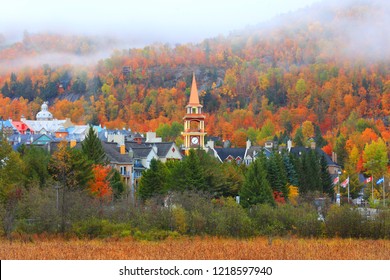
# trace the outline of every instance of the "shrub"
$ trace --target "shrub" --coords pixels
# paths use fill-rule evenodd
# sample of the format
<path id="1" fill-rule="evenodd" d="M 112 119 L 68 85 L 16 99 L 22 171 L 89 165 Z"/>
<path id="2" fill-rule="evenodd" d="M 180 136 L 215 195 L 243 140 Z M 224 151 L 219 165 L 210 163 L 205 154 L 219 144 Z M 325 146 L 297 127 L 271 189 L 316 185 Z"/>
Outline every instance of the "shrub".
<path id="1" fill-rule="evenodd" d="M 213 213 L 211 215 L 215 228 L 214 234 L 219 236 L 238 237 L 248 237 L 253 235 L 252 224 L 251 220 L 248 216 L 246 211 L 232 198 L 227 198 L 221 200 L 219 205 L 215 206 Z"/>
<path id="2" fill-rule="evenodd" d="M 131 232 L 130 224 L 116 223 L 112 223 L 107 220 L 103 220 L 94 218 L 87 220 L 83 221 L 73 224 L 72 231 L 80 238 L 104 238 L 117 236 L 119 237 L 127 232 Z"/>
<path id="3" fill-rule="evenodd" d="M 327 215 L 325 220 L 326 230 L 326 234 L 330 237 L 338 236 L 343 238 L 352 237 L 362 237 L 363 230 L 362 221 L 362 215 L 358 210 L 351 208 L 347 205 L 343 206 L 333 205 L 330 209 Z"/>
<path id="4" fill-rule="evenodd" d="M 172 209 L 173 225 L 172 229 L 177 231 L 181 234 L 186 234 L 188 229 L 187 218 L 187 213 L 185 209 L 180 206 L 177 206 Z"/>

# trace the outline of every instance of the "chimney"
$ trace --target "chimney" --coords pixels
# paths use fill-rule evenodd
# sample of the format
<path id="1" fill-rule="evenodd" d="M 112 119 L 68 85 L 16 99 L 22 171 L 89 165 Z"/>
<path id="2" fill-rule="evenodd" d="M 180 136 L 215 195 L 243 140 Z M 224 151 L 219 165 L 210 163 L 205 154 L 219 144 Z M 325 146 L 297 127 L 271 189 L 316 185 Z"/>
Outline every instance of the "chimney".
<path id="1" fill-rule="evenodd" d="M 121 144 L 120 147 L 120 154 L 124 155 L 126 153 L 125 149 L 125 145 L 123 144 Z"/>
<path id="2" fill-rule="evenodd" d="M 213 140 L 209 140 L 207 143 L 207 145 L 210 149 L 214 149 L 214 141 Z"/>
<path id="3" fill-rule="evenodd" d="M 132 160 L 134 157 L 134 152 L 130 147 L 129 152 L 129 156 Z"/>
<path id="4" fill-rule="evenodd" d="M 292 147 L 292 141 L 289 139 L 287 142 L 287 148 L 288 152 L 290 152 Z"/>
<path id="5" fill-rule="evenodd" d="M 70 142 L 70 148 L 71 148 L 75 147 L 77 143 L 75 139 L 71 139 Z"/>
<path id="6" fill-rule="evenodd" d="M 147 143 L 154 142 L 154 141 L 156 137 L 156 133 L 154 132 L 147 132 L 146 135 L 146 140 L 145 142 Z"/>
<path id="7" fill-rule="evenodd" d="M 158 148 L 154 143 L 152 147 L 152 149 L 156 152 L 154 153 L 158 154 Z"/>
<path id="8" fill-rule="evenodd" d="M 247 150 L 250 149 L 251 145 L 251 141 L 248 139 L 246 142 L 246 148 Z"/>

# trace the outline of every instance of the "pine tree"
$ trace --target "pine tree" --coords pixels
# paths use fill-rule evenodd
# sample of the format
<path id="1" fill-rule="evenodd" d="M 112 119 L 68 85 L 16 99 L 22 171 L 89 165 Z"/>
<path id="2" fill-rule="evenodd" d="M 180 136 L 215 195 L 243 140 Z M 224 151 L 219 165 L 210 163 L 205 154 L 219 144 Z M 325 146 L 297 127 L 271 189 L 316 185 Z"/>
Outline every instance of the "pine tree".
<path id="1" fill-rule="evenodd" d="M 200 160 L 199 153 L 204 151 L 199 151 L 191 149 L 188 156 L 184 159 L 183 163 L 184 167 L 184 171 L 185 185 L 187 190 L 209 191 L 210 189 L 206 182 L 205 173 Z"/>
<path id="2" fill-rule="evenodd" d="M 296 131 L 293 141 L 296 147 L 297 146 L 304 146 L 304 138 L 302 130 L 302 127 L 299 127 Z"/>
<path id="3" fill-rule="evenodd" d="M 119 171 L 113 168 L 112 168 L 109 176 L 110 180 L 109 178 L 110 185 L 113 191 L 114 199 L 119 199 L 125 190 L 125 184 L 123 181 L 122 177 L 119 172 Z"/>
<path id="4" fill-rule="evenodd" d="M 95 164 L 99 164 L 104 165 L 108 162 L 107 161 L 106 155 L 100 140 L 97 135 L 92 126 L 90 126 L 89 129 L 87 136 L 81 144 L 83 154 L 85 154 L 88 160 Z"/>
<path id="5" fill-rule="evenodd" d="M 284 194 L 283 195 L 283 197 L 288 198 L 287 177 L 286 170 L 285 170 L 281 156 L 279 153 L 274 153 L 267 162 L 267 177 L 273 191 Z"/>
<path id="6" fill-rule="evenodd" d="M 321 173 L 321 182 L 322 192 L 327 194 L 331 197 L 333 197 L 334 193 L 333 183 L 332 178 L 328 171 L 327 164 L 326 160 L 324 155 L 322 155 L 320 159 Z"/>
<path id="7" fill-rule="evenodd" d="M 240 191 L 239 194 L 241 198 L 240 200 L 243 207 L 249 207 L 253 205 L 260 204 L 269 203 L 267 204 L 275 205 L 271 187 L 267 179 L 267 173 L 266 169 L 265 164 L 266 159 L 264 155 L 260 155 L 258 159 L 250 165 L 247 171 L 244 182 L 243 186 Z"/>
<path id="8" fill-rule="evenodd" d="M 314 129 L 315 137 L 316 147 L 321 148 L 327 145 L 327 141 L 322 137 L 322 134 L 319 126 L 315 124 L 314 125 Z"/>
<path id="9" fill-rule="evenodd" d="M 144 201 L 154 196 L 166 194 L 167 190 L 167 169 L 165 165 L 160 161 L 155 159 L 151 159 L 150 168 L 144 171 L 141 178 L 139 185 L 138 194 L 139 198 Z"/>
<path id="10" fill-rule="evenodd" d="M 286 152 L 284 155 L 283 153 L 283 164 L 284 164 L 287 175 L 289 185 L 298 186 L 298 175 L 296 171 L 293 163 L 292 154 L 288 155 Z"/>

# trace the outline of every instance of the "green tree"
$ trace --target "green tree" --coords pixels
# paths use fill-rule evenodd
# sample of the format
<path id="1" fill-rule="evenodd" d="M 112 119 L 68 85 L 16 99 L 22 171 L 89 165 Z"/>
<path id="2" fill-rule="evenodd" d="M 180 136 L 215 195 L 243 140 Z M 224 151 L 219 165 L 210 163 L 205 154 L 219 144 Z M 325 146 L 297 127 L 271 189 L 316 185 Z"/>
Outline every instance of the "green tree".
<path id="1" fill-rule="evenodd" d="M 289 184 L 294 186 L 298 186 L 298 175 L 295 169 L 294 163 L 292 157 L 294 156 L 291 154 L 284 153 L 283 156 L 283 161 L 285 170 L 286 170 L 288 181 Z"/>
<path id="2" fill-rule="evenodd" d="M 293 141 L 296 147 L 297 146 L 304 146 L 304 136 L 302 130 L 302 129 L 300 126 L 296 131 Z"/>
<path id="3" fill-rule="evenodd" d="M 346 148 L 346 142 L 347 140 L 343 134 L 341 134 L 337 137 L 336 142 L 336 144 L 334 149 L 337 154 L 337 158 L 338 164 L 344 167 L 344 164 L 348 157 L 348 154 Z"/>
<path id="4" fill-rule="evenodd" d="M 151 159 L 150 168 L 144 171 L 141 178 L 139 185 L 138 194 L 139 198 L 144 201 L 154 196 L 166 194 L 168 189 L 167 183 L 167 179 L 168 171 L 165 165 L 160 161 L 155 159 Z"/>
<path id="5" fill-rule="evenodd" d="M 107 158 L 101 142 L 92 126 L 90 126 L 89 129 L 88 133 L 85 139 L 81 143 L 81 150 L 88 160 L 95 164 L 101 164 L 103 165 L 107 163 Z"/>
<path id="6" fill-rule="evenodd" d="M 110 179 L 109 180 L 110 185 L 113 191 L 113 194 L 115 199 L 119 199 L 121 197 L 125 190 L 125 184 L 123 181 L 123 179 L 118 170 L 112 168 L 109 176 Z"/>
<path id="7" fill-rule="evenodd" d="M 242 206 L 247 208 L 257 204 L 262 204 L 267 203 L 275 206 L 275 203 L 272 192 L 272 189 L 267 179 L 266 160 L 265 156 L 262 153 L 259 158 L 250 165 L 247 170 L 243 186 L 239 193 Z"/>
<path id="8" fill-rule="evenodd" d="M 321 181 L 321 188 L 322 193 L 324 193 L 328 194 L 329 197 L 333 197 L 334 193 L 333 182 L 332 178 L 329 172 L 328 173 L 328 168 L 326 160 L 324 155 L 323 154 L 320 158 L 320 167 L 321 177 L 320 175 Z"/>
<path id="9" fill-rule="evenodd" d="M 5 138 L 0 135 L 0 205 L 3 209 L 0 212 L 2 217 L 1 218 L 2 226 L 7 237 L 9 238 L 14 225 L 16 212 L 17 204 L 21 197 L 22 193 L 22 189 L 21 187 L 24 180 L 22 171 L 24 167 L 24 165 L 18 153 L 13 151 L 11 146 L 8 143 Z"/>
<path id="10" fill-rule="evenodd" d="M 48 170 L 48 166 L 50 159 L 50 155 L 46 150 L 32 146 L 24 151 L 22 158 L 25 165 L 23 172 L 25 176 L 25 186 L 28 187 L 32 185 L 37 185 L 41 188 L 45 186 L 47 181 L 50 176 Z"/>
<path id="11" fill-rule="evenodd" d="M 296 170 L 298 170 L 299 182 L 299 194 L 305 194 L 305 193 L 318 191 L 322 192 L 321 177 L 321 171 L 320 160 L 317 153 L 313 150 L 308 150 L 310 151 L 303 152 L 296 164 Z"/>
<path id="12" fill-rule="evenodd" d="M 283 162 L 282 156 L 278 153 L 274 153 L 269 159 L 267 162 L 267 177 L 271 187 L 273 191 L 275 191 L 283 194 L 283 196 L 286 200 L 288 197 L 288 186 L 287 188 L 288 180 L 287 175 Z"/>
<path id="13" fill-rule="evenodd" d="M 314 125 L 314 131 L 315 137 L 316 147 L 321 148 L 327 145 L 327 141 L 322 137 L 322 134 L 319 126 L 315 124 Z"/>
<path id="14" fill-rule="evenodd" d="M 208 176 L 205 172 L 205 167 L 201 161 L 200 155 L 204 156 L 203 153 L 206 153 L 202 150 L 197 150 L 191 149 L 187 157 L 185 157 L 183 161 L 176 164 L 172 165 L 171 182 L 174 190 L 183 191 L 188 190 L 197 191 L 201 191 L 210 192 L 210 187 L 207 183 L 207 181 L 211 182 L 212 178 L 208 177 L 210 174 L 209 172 Z"/>

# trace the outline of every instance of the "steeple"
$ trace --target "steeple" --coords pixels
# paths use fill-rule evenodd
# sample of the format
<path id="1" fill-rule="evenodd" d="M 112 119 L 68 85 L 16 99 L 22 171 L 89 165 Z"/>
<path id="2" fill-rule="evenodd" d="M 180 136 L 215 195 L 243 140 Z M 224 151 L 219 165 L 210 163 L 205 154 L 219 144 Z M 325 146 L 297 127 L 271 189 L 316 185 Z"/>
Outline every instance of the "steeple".
<path id="1" fill-rule="evenodd" d="M 188 106 L 195 106 L 197 107 L 202 106 L 199 101 L 199 96 L 196 83 L 195 74 L 196 73 L 193 73 L 193 77 L 189 101 Z"/>
<path id="2" fill-rule="evenodd" d="M 205 115 L 202 114 L 202 106 L 199 100 L 199 96 L 196 83 L 195 74 L 193 74 L 193 78 L 192 83 L 190 96 L 188 104 L 186 107 L 186 114 L 183 119 L 184 121 L 184 130 L 182 134 L 184 138 L 184 148 L 187 154 L 190 148 L 205 148 L 205 143 L 204 139 L 206 134 L 204 120 L 205 122 Z"/>

